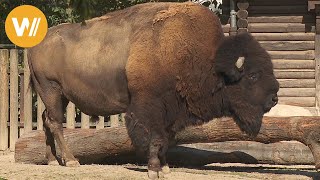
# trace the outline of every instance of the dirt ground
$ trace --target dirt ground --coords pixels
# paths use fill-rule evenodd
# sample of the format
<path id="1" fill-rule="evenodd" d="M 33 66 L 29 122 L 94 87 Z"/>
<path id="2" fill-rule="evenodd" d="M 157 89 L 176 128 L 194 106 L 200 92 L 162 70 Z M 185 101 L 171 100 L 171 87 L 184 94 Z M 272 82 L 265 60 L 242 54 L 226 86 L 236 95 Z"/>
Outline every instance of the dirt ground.
<path id="1" fill-rule="evenodd" d="M 96 179 L 135 180 L 148 179 L 146 166 L 130 164 L 120 165 L 82 165 L 76 168 L 63 167 L 59 166 L 34 165 L 14 163 L 14 153 L 10 153 L 6 155 L 0 155 L 0 180 L 7 179 L 13 180 L 34 179 L 38 180 L 45 179 L 70 179 L 74 180 L 85 179 Z M 300 165 L 294 166 L 266 165 L 250 165 L 235 163 L 220 164 L 216 163 L 204 166 L 188 168 L 178 167 L 171 168 L 172 173 L 166 175 L 164 179 L 173 180 L 206 180 L 210 179 L 217 180 L 223 179 L 230 180 L 259 180 L 264 179 L 299 180 L 320 179 L 320 174 L 314 170 L 314 166 L 304 166 Z"/>

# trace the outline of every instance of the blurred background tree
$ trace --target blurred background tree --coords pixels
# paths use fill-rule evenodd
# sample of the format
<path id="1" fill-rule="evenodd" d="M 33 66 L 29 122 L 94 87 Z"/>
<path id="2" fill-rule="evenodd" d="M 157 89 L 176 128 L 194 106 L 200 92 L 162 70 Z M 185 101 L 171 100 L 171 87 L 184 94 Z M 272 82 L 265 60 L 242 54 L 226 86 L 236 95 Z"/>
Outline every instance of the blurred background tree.
<path id="1" fill-rule="evenodd" d="M 11 44 L 5 33 L 5 28 L 4 26 L 6 18 L 10 11 L 16 7 L 22 5 L 32 5 L 38 8 L 43 11 L 47 18 L 49 27 L 62 23 L 76 23 L 80 22 L 85 23 L 85 20 L 94 17 L 100 16 L 108 12 L 125 8 L 136 4 L 148 2 L 153 1 L 164 1 L 162 0 L 0 0 L 0 44 Z M 169 1 L 181 2 L 187 0 L 166 0 Z"/>

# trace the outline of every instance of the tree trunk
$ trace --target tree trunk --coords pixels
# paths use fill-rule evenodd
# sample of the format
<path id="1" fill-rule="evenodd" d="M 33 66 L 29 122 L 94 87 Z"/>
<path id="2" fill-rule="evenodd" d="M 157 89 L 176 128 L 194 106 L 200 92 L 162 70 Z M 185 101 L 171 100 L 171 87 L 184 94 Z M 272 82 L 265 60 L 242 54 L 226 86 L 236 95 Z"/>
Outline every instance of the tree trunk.
<path id="1" fill-rule="evenodd" d="M 232 141 L 254 141 L 267 144 L 282 141 L 291 141 L 293 140 L 301 142 L 309 147 L 314 157 L 316 168 L 320 168 L 320 146 L 319 141 L 320 135 L 319 131 L 320 127 L 320 117 L 264 117 L 261 129 L 257 137 L 252 138 L 241 131 L 235 123 L 232 118 L 222 118 L 213 120 L 210 122 L 201 126 L 189 127 L 177 134 L 175 138 L 175 144 L 206 143 Z M 112 159 L 116 156 L 125 156 L 135 151 L 129 138 L 125 127 L 116 127 L 114 128 L 107 128 L 99 130 L 91 129 L 65 129 L 64 134 L 66 140 L 74 155 L 79 159 L 80 163 L 97 163 L 106 158 Z M 16 143 L 15 158 L 16 162 L 39 164 L 46 164 L 44 134 L 42 131 L 33 131 L 22 136 Z M 187 156 L 186 151 L 177 151 L 185 154 L 186 161 L 191 158 Z M 257 149 L 252 153 L 262 153 Z M 176 160 L 180 156 L 175 156 L 171 159 Z M 302 154 L 304 159 L 307 155 Z M 174 151 L 180 148 L 177 148 L 170 151 Z M 254 149 L 255 145 L 251 147 Z M 220 155 L 217 159 L 222 156 Z"/>

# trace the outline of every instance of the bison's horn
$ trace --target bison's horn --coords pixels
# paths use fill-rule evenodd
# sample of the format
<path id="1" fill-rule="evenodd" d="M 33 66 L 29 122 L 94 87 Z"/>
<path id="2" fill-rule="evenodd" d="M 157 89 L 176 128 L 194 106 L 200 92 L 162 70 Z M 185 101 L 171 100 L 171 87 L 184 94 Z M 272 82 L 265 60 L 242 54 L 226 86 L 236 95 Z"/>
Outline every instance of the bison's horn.
<path id="1" fill-rule="evenodd" d="M 240 69 L 243 65 L 244 63 L 244 59 L 246 58 L 242 57 L 239 57 L 236 63 L 235 62 L 236 67 Z"/>

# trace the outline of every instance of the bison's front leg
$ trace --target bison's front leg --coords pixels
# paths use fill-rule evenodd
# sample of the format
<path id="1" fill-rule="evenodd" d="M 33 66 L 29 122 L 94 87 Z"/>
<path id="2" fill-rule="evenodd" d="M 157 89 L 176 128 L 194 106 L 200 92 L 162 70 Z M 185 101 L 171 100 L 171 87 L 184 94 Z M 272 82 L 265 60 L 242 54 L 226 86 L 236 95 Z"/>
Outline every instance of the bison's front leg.
<path id="1" fill-rule="evenodd" d="M 168 134 L 165 129 L 165 124 L 162 116 L 160 112 L 164 112 L 160 110 L 152 105 L 147 106 L 141 106 L 137 104 L 132 104 L 128 109 L 126 116 L 126 124 L 128 131 L 128 133 L 137 151 L 148 154 L 148 175 L 150 179 L 156 179 L 162 177 L 164 173 L 168 173 L 169 169 L 165 159 L 166 154 L 168 147 Z M 166 171 L 162 173 L 162 168 Z"/>

